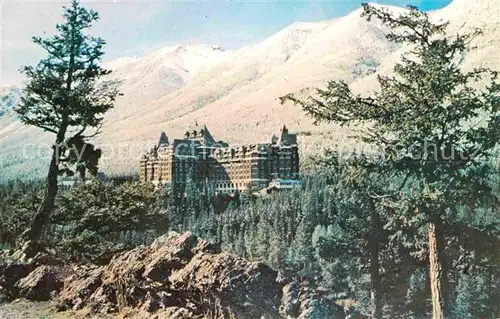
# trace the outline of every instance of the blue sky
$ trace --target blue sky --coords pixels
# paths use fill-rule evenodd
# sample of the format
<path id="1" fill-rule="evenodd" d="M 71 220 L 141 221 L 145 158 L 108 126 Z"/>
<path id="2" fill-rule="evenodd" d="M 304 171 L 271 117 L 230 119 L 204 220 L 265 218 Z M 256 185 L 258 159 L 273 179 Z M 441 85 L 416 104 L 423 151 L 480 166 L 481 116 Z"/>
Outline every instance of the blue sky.
<path id="1" fill-rule="evenodd" d="M 102 37 L 107 41 L 105 61 L 120 57 L 140 55 L 163 46 L 175 44 L 215 44 L 227 49 L 235 49 L 264 39 L 290 24 L 299 21 L 317 21 L 326 20 L 345 15 L 359 7 L 361 1 L 339 0 L 245 1 L 133 1 L 123 0 L 97 1 L 82 1 L 86 6 L 98 10 L 102 19 L 95 25 L 93 33 Z M 2 54 L 1 77 L 2 85 L 18 84 L 22 78 L 18 72 L 19 66 L 35 64 L 42 56 L 42 52 L 31 42 L 31 36 L 55 33 L 55 23 L 60 21 L 60 13 L 65 1 L 22 1 L 2 0 L 1 8 L 2 26 L 1 48 Z M 393 0 L 383 1 L 379 0 L 374 2 L 391 5 L 404 6 L 411 4 L 425 10 L 439 9 L 449 4 L 452 0 Z"/>

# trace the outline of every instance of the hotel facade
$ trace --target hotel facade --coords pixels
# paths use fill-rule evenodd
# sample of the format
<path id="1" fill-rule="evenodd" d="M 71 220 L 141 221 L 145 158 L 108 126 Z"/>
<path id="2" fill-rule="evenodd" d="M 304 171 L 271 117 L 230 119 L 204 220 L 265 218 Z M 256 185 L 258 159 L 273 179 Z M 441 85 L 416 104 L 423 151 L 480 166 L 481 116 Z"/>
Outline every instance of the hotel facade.
<path id="1" fill-rule="evenodd" d="M 299 156 L 296 134 L 289 133 L 285 125 L 278 136 L 273 135 L 269 142 L 244 145 L 233 147 L 222 141 L 216 141 L 206 126 L 196 123 L 185 132 L 183 139 L 175 139 L 171 142 L 165 132 L 161 133 L 158 144 L 142 156 L 140 163 L 140 179 L 142 183 L 151 182 L 155 184 L 170 185 L 173 190 L 182 192 L 191 183 L 217 193 L 252 192 L 268 187 L 271 181 L 299 180 Z"/>

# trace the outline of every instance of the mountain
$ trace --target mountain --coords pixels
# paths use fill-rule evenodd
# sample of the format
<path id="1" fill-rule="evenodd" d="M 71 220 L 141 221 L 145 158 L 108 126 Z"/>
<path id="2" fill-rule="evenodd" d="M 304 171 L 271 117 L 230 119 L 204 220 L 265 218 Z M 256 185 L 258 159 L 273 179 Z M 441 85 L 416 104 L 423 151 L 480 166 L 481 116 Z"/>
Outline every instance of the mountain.
<path id="1" fill-rule="evenodd" d="M 447 35 L 452 36 L 459 34 L 473 33 L 476 29 L 481 29 L 483 34 L 475 38 L 471 43 L 473 48 L 464 57 L 462 64 L 465 69 L 470 70 L 475 67 L 487 67 L 497 71 L 500 70 L 500 37 L 500 4 L 495 0 L 481 0 L 475 1 L 459 0 L 455 0 L 446 7 L 429 13 L 432 20 L 436 23 L 450 22 L 447 28 Z M 377 72 L 381 74 L 390 74 L 395 63 L 399 61 L 402 53 L 410 49 L 407 47 L 403 47 L 390 55 L 384 58 L 379 67 Z M 360 93 L 367 93 L 377 88 L 376 77 L 374 74 L 360 79 L 353 84 L 354 89 Z"/>
<path id="2" fill-rule="evenodd" d="M 126 57 L 107 63 L 103 66 L 113 71 L 110 78 L 121 81 L 120 88 L 123 96 L 118 102 L 114 110 L 110 115 L 108 119 L 115 117 L 119 118 L 135 112 L 135 107 L 141 107 L 155 99 L 177 90 L 189 84 L 192 79 L 200 72 L 210 68 L 227 58 L 231 53 L 217 46 L 209 45 L 184 46 L 179 45 L 168 46 L 152 52 L 142 57 Z"/>
<path id="3" fill-rule="evenodd" d="M 358 92 L 367 93 L 377 88 L 375 73 L 387 74 L 408 48 L 389 43 L 383 34 L 387 31 L 376 21 L 367 22 L 360 16 L 361 10 L 357 10 L 344 17 L 315 23 L 295 23 L 261 42 L 233 51 L 225 51 L 215 46 L 169 46 L 141 57 L 123 58 L 106 64 L 113 72 L 113 78 L 122 80 L 121 88 L 124 96 L 119 99 L 115 108 L 108 116 L 98 141 L 105 151 L 102 161 L 103 169 L 108 172 L 128 172 L 136 170 L 138 158 L 142 151 L 154 144 L 161 131 L 166 131 L 170 138 L 180 137 L 186 127 L 195 121 L 204 122 L 218 140 L 222 139 L 232 143 L 243 143 L 267 140 L 284 124 L 299 134 L 302 155 L 317 154 L 324 147 L 335 143 L 343 147 L 353 147 L 347 137 L 350 130 L 330 125 L 315 126 L 300 108 L 279 104 L 279 97 L 291 92 L 303 92 L 315 87 L 325 87 L 327 80 L 343 80 L 351 84 Z M 496 0 L 482 0 L 478 1 L 456 0 L 446 7 L 429 13 L 434 21 L 450 21 L 447 32 L 450 36 L 481 28 L 484 35 L 474 40 L 475 48 L 464 57 L 463 64 L 465 68 L 484 66 L 500 70 L 500 59 L 498 53 L 500 46 L 500 7 Z M 23 127 L 11 118 L 0 118 L 0 142 L 5 151 L 0 157 L 0 167 L 11 174 L 33 168 L 41 162 L 20 158 L 21 147 L 19 141 L 32 141 L 37 144 L 48 140 L 39 130 Z M 403 12 L 404 8 L 386 7 L 395 12 Z"/>

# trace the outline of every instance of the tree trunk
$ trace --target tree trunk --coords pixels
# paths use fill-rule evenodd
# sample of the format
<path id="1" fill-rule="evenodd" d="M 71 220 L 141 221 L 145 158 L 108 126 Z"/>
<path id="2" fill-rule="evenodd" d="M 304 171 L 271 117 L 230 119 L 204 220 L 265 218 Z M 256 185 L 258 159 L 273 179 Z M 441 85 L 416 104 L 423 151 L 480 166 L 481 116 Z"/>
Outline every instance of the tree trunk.
<path id="1" fill-rule="evenodd" d="M 448 295 L 447 268 L 445 264 L 444 251 L 445 244 L 442 224 L 441 220 L 438 218 L 429 223 L 428 228 L 429 252 L 429 263 L 430 261 L 429 269 L 432 304 L 432 319 L 440 319 L 449 318 L 448 307 Z"/>
<path id="2" fill-rule="evenodd" d="M 55 198 L 58 190 L 57 180 L 58 176 L 58 147 L 54 146 L 51 160 L 47 177 L 47 181 L 46 192 L 42 202 L 29 226 L 23 233 L 21 237 L 23 241 L 31 241 L 35 242 L 40 239 L 43 229 L 49 221 L 51 212 L 53 211 Z"/>
<path id="3" fill-rule="evenodd" d="M 370 254 L 370 276 L 371 286 L 370 290 L 371 306 L 371 314 L 372 318 L 376 319 L 382 317 L 382 307 L 380 295 L 380 285 L 379 262 L 379 220 L 380 218 L 372 199 L 370 199 L 371 217 L 371 225 Z"/>

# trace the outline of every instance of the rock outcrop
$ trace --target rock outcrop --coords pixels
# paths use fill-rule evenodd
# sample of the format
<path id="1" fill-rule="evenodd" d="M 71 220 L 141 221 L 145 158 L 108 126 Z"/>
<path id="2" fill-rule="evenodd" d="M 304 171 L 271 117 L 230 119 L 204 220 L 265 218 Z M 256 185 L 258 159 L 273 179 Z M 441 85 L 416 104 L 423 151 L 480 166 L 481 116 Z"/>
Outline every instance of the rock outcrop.
<path id="1" fill-rule="evenodd" d="M 57 266 L 50 266 L 42 265 L 37 268 L 28 275 L 17 282 L 16 285 L 19 291 L 19 295 L 24 297 L 29 300 L 44 301 L 50 300 L 53 294 L 59 292 L 63 284 L 59 275 L 62 269 Z"/>
<path id="2" fill-rule="evenodd" d="M 62 288 L 62 281 L 66 276 L 68 268 L 55 258 L 51 253 L 31 242 L 27 242 L 18 250 L 12 252 L 8 251 L 0 253 L 0 302 L 7 301 L 7 302 L 19 297 L 23 297 L 27 299 L 40 301 L 49 299 Z"/>
<path id="3" fill-rule="evenodd" d="M 94 313 L 113 313 L 133 310 L 136 318 L 329 318 L 343 318 L 343 312 L 340 307 L 323 297 L 306 281 L 299 282 L 279 275 L 277 271 L 260 262 L 252 262 L 232 254 L 220 251 L 217 247 L 188 232 L 182 235 L 172 232 L 158 238 L 150 246 L 140 246 L 134 249 L 117 255 L 105 267 L 83 266 L 41 265 L 33 264 L 18 271 L 15 279 L 9 281 L 9 285 L 2 288 L 11 291 L 16 290 L 15 295 L 33 300 L 46 300 L 55 296 L 61 311 L 88 308 Z M 15 268 L 4 268 L 0 270 L 12 272 Z"/>

